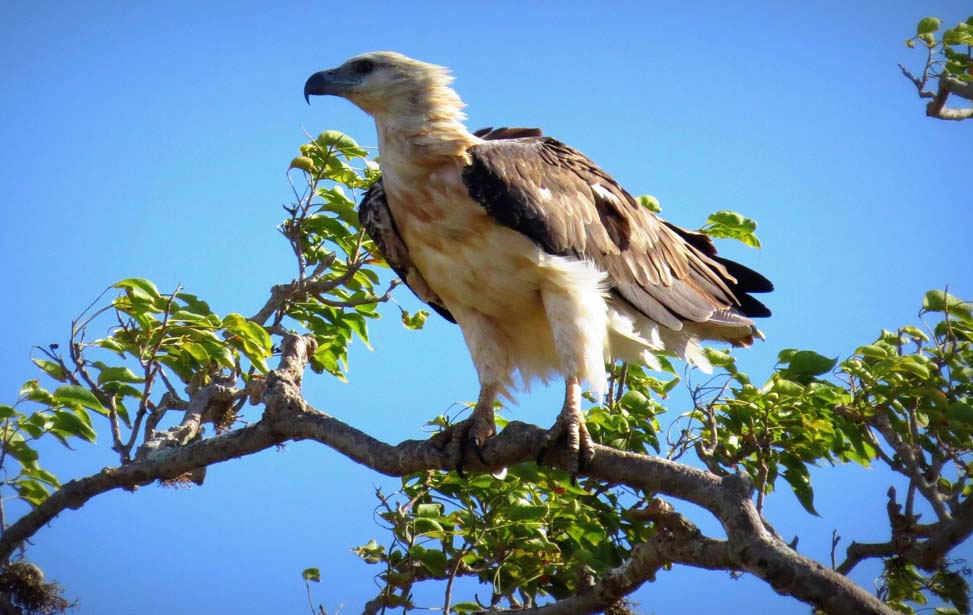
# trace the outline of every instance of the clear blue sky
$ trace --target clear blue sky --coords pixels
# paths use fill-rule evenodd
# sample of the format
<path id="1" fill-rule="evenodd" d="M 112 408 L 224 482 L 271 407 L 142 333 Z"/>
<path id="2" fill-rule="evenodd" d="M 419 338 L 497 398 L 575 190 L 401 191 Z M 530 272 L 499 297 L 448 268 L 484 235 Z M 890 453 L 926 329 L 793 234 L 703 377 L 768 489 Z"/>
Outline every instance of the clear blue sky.
<path id="1" fill-rule="evenodd" d="M 614 3 L 597 8 L 581 2 L 399 3 L 231 3 L 5 2 L 0 9 L 0 159 L 3 193 L 0 233 L 5 301 L 0 302 L 0 401 L 11 402 L 21 382 L 36 375 L 27 358 L 32 344 L 66 341 L 69 321 L 110 282 L 129 276 L 149 277 L 165 290 L 182 284 L 220 312 L 255 313 L 272 284 L 291 279 L 291 256 L 274 228 L 291 196 L 284 172 L 306 130 L 339 129 L 372 146 L 376 141 L 370 119 L 345 101 L 327 98 L 305 105 L 301 95 L 305 77 L 365 50 L 389 49 L 452 67 L 472 125 L 535 125 L 584 151 L 635 193 L 655 194 L 670 221 L 697 228 L 714 209 L 735 209 L 759 220 L 762 252 L 726 244 L 722 250 L 767 274 L 779 288 L 768 301 L 776 315 L 762 326 L 769 340 L 746 354 L 741 363 L 758 379 L 767 373 L 781 347 L 812 348 L 830 356 L 845 355 L 884 328 L 913 322 L 923 291 L 948 284 L 957 295 L 973 298 L 969 235 L 973 214 L 969 183 L 972 125 L 931 120 L 896 64 L 918 65 L 922 55 L 902 45 L 921 16 L 938 15 L 953 23 L 973 12 L 971 2 L 899 2 L 772 2 Z M 318 445 L 300 444 L 211 468 L 205 487 L 178 491 L 151 488 L 102 496 L 38 533 L 29 555 L 81 601 L 81 614 L 170 613 L 306 613 L 300 569 L 319 565 L 324 579 L 315 596 L 331 610 L 341 602 L 351 614 L 376 592 L 370 569 L 347 550 L 382 534 L 372 521 L 373 485 L 396 485 Z M 458 330 L 436 320 L 421 335 L 404 331 L 392 306 L 373 330 L 375 351 L 354 347 L 349 385 L 309 375 L 305 388 L 311 403 L 387 441 L 421 437 L 418 426 L 456 401 L 474 398 L 477 384 Z M 803 551 L 826 562 L 832 527 L 848 538 L 884 539 L 884 477 L 861 469 L 817 473 L 819 520 L 809 521 L 786 488 L 768 502 L 770 519 L 786 537 L 799 532 Z M 751 580 L 730 581 L 725 574 L 672 571 L 636 595 L 644 613 L 807 612 L 806 608 Z M 115 463 L 104 437 L 97 446 L 44 450 L 44 464 L 66 480 Z M 544 425 L 554 420 L 560 393 L 542 390 L 523 398 L 510 416 Z"/>

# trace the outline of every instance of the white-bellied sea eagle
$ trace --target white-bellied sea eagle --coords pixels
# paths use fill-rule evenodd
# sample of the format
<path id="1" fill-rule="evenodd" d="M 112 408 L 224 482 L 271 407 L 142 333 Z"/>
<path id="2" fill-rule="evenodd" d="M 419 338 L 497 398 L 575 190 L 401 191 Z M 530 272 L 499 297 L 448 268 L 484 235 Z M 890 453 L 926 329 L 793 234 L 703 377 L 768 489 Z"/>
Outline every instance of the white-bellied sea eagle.
<path id="1" fill-rule="evenodd" d="M 471 419 L 453 436 L 459 439 L 458 468 L 467 442 L 478 452 L 485 440 L 495 434 L 494 403 L 499 394 L 509 395 L 516 373 L 524 383 L 560 374 L 566 384 L 563 408 L 547 439 L 548 445 L 563 438 L 575 461 L 572 472 L 591 459 L 592 443 L 580 411 L 582 381 L 599 393 L 606 385 L 605 360 L 635 361 L 658 369 L 657 351 L 672 353 L 706 370 L 710 367 L 699 341 L 707 338 L 746 347 L 760 334 L 750 318 L 770 315 L 769 309 L 749 295 L 774 288 L 766 278 L 746 267 L 718 256 L 709 237 L 668 224 L 642 205 L 582 153 L 533 129 L 509 129 L 472 133 L 464 125 L 463 105 L 445 68 L 391 52 L 372 52 L 353 57 L 337 68 L 314 73 L 305 83 L 304 94 L 342 96 L 373 116 L 377 128 L 382 177 L 363 198 L 361 220 L 393 268 L 419 297 L 461 328 L 478 375 L 481 389 Z"/>

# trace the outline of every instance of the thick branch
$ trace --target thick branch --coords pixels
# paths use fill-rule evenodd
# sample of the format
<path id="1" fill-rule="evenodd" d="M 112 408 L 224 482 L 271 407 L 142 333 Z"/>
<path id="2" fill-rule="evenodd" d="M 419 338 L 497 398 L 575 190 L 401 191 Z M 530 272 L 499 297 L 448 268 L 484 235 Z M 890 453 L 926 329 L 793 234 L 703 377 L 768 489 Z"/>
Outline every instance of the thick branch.
<path id="1" fill-rule="evenodd" d="M 932 65 L 933 48 L 929 48 L 929 57 L 921 78 L 915 76 L 901 64 L 898 65 L 904 76 L 914 84 L 920 97 L 931 99 L 926 108 L 926 116 L 948 120 L 961 120 L 973 118 L 973 108 L 954 108 L 946 107 L 946 102 L 951 94 L 973 101 L 973 82 L 965 82 L 947 74 L 930 75 L 930 69 Z M 926 88 L 930 76 L 938 79 L 938 90 L 934 93 Z"/>
<path id="2" fill-rule="evenodd" d="M 276 433 L 263 423 L 257 424 L 179 448 L 163 449 L 151 459 L 114 468 L 106 468 L 94 475 L 66 483 L 42 503 L 9 527 L 0 539 L 0 559 L 8 557 L 17 546 L 66 509 L 78 509 L 95 496 L 114 489 L 138 487 L 160 479 L 175 478 L 195 469 L 257 452 L 284 442 L 286 438 Z"/>
<path id="3" fill-rule="evenodd" d="M 973 118 L 973 107 L 967 108 L 954 108 L 946 107 L 946 103 L 950 95 L 954 94 L 968 100 L 973 100 L 973 83 L 968 83 L 947 75 L 940 75 L 937 92 L 935 98 L 927 104 L 926 112 L 927 116 L 950 120 L 961 120 Z"/>
<path id="4" fill-rule="evenodd" d="M 232 385 L 232 381 L 219 380 L 193 393 L 189 402 L 183 419 L 180 424 L 162 432 L 153 432 L 147 436 L 145 443 L 137 450 L 136 459 L 141 460 L 150 458 L 161 448 L 184 446 L 199 437 L 203 423 L 212 421 L 214 414 L 229 407 L 241 392 Z M 137 432 L 133 428 L 133 434 Z"/>

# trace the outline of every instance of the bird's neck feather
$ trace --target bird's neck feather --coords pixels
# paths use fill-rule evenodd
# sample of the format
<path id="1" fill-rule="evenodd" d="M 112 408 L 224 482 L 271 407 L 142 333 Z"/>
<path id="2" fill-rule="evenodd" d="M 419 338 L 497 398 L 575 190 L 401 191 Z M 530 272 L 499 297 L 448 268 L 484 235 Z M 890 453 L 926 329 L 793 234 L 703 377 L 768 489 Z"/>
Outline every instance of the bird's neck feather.
<path id="1" fill-rule="evenodd" d="M 420 91 L 392 97 L 388 108 L 373 112 L 379 139 L 379 149 L 383 167 L 392 165 L 406 171 L 408 167 L 424 168 L 435 167 L 460 159 L 465 162 L 467 149 L 480 140 L 468 131 L 464 123 L 465 115 L 462 111 L 464 104 L 454 90 L 445 85 L 433 84 Z"/>

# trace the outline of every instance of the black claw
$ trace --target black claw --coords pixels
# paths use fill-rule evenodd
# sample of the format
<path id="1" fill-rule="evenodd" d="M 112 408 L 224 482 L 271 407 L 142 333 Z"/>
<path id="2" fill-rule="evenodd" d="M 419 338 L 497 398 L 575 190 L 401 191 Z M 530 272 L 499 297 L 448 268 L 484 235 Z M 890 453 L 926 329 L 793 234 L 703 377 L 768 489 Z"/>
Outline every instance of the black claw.
<path id="1" fill-rule="evenodd" d="M 547 444 L 543 444 L 540 449 L 536 457 L 536 462 L 539 466 L 543 464 L 543 460 L 549 450 L 549 446 Z"/>
<path id="2" fill-rule="evenodd" d="M 478 458 L 485 466 L 490 467 L 486 460 L 483 454 L 482 449 L 478 443 L 474 439 L 473 444 L 473 450 Z"/>
<path id="3" fill-rule="evenodd" d="M 586 471 L 594 457 L 593 450 L 584 446 L 582 441 L 582 445 L 577 453 L 577 457 L 573 468 L 569 468 L 568 472 L 572 486 L 577 486 L 577 474 Z M 551 433 L 560 426 L 556 425 L 549 431 L 545 440 L 541 445 L 535 459 L 538 464 L 542 466 L 544 458 L 553 448 L 565 445 L 567 440 L 567 434 L 563 428 L 557 438 L 552 438 Z"/>
<path id="4" fill-rule="evenodd" d="M 437 440 L 436 436 L 429 439 L 431 443 L 440 454 L 448 453 L 448 440 L 442 444 Z"/>
<path id="5" fill-rule="evenodd" d="M 466 438 L 460 438 L 458 445 L 458 457 L 455 468 L 458 476 L 465 479 L 466 475 L 464 471 L 464 463 L 466 452 Z"/>
<path id="6" fill-rule="evenodd" d="M 476 456 L 485 466 L 489 466 L 483 454 L 482 449 L 475 439 L 466 435 L 460 438 L 460 451 L 459 460 L 457 464 L 457 473 L 463 478 L 465 475 L 462 470 L 463 463 L 469 450 L 472 450 Z"/>
<path id="7" fill-rule="evenodd" d="M 489 468 L 490 466 L 485 457 L 483 449 L 475 438 L 471 436 L 472 420 L 467 420 L 450 426 L 432 437 L 433 444 L 437 450 L 449 456 L 454 461 L 454 468 L 460 478 L 465 478 L 464 463 L 468 453 L 472 451 L 483 465 Z"/>
<path id="8" fill-rule="evenodd" d="M 552 449 L 556 448 L 566 442 L 567 434 L 562 431 L 557 438 L 552 439 L 550 434 L 557 426 L 551 428 L 542 444 L 536 457 L 536 461 L 539 465 L 543 464 L 543 459 Z"/>
<path id="9" fill-rule="evenodd" d="M 594 457 L 593 452 L 589 449 L 585 449 L 579 454 L 578 465 L 578 472 L 585 472 L 589 467 Z"/>

